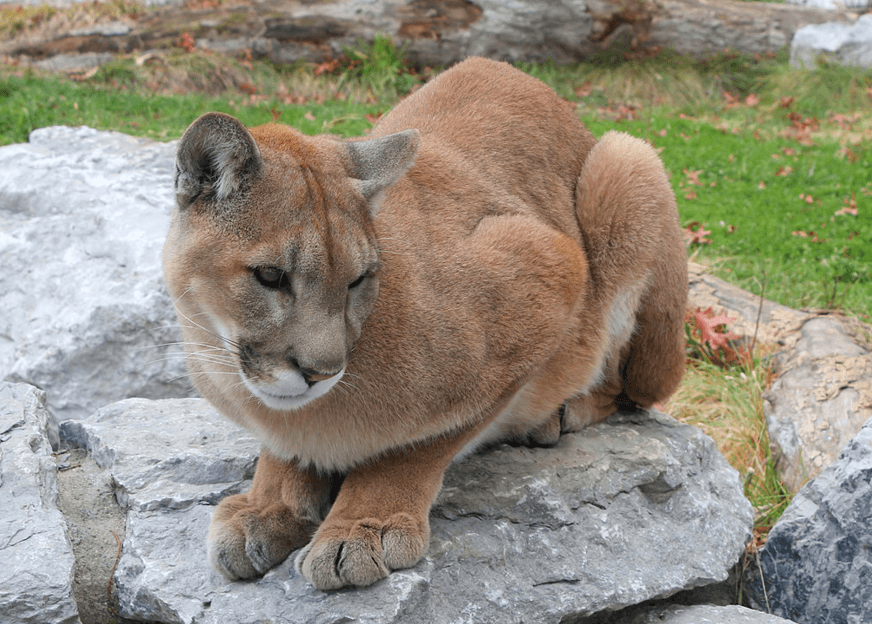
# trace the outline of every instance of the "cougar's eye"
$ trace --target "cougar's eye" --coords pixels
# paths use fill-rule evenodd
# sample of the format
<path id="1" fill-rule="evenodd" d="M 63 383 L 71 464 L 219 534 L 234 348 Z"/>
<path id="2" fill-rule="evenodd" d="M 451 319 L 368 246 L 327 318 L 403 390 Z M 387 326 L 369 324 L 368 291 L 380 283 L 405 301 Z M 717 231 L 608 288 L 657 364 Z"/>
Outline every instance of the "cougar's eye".
<path id="1" fill-rule="evenodd" d="M 366 273 L 363 274 L 359 276 L 359 277 L 349 284 L 348 289 L 353 289 L 361 285 L 366 277 L 368 277 Z"/>
<path id="2" fill-rule="evenodd" d="M 256 267 L 251 270 L 260 284 L 267 288 L 274 289 L 280 289 L 289 287 L 290 282 L 286 272 L 279 268 L 275 267 Z"/>

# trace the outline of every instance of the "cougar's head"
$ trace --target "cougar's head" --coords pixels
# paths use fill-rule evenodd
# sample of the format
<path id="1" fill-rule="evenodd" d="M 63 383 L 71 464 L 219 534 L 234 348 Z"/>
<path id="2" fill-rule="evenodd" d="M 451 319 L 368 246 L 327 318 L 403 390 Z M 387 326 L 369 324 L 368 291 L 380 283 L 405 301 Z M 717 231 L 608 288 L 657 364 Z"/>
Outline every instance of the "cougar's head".
<path id="1" fill-rule="evenodd" d="M 273 125 L 248 130 L 233 117 L 212 112 L 193 122 L 178 144 L 175 181 L 177 207 L 164 249 L 164 274 L 185 331 L 189 363 L 196 384 L 200 375 L 210 375 L 211 383 L 242 384 L 262 403 L 275 410 L 295 409 L 329 392 L 344 374 L 351 352 L 377 299 L 381 266 L 373 221 L 381 194 L 411 166 L 418 147 L 418 132 L 411 130 L 365 141 L 343 141 L 329 137 L 306 137 L 289 127 Z"/>

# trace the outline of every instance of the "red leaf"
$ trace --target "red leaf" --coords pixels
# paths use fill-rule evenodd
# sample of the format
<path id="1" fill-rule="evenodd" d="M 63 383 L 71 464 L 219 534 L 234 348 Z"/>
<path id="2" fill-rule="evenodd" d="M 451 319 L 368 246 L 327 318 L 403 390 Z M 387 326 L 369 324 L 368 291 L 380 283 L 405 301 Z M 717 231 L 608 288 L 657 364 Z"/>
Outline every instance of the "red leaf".
<path id="1" fill-rule="evenodd" d="M 711 240 L 705 237 L 712 232 L 704 229 L 704 223 L 693 221 L 684 228 L 683 233 L 686 245 L 697 244 L 710 244 Z"/>
<path id="2" fill-rule="evenodd" d="M 694 171 L 684 168 L 683 173 L 688 177 L 688 183 L 693 185 L 702 186 L 702 184 L 699 179 L 699 174 L 703 172 L 703 170 L 698 170 Z"/>
<path id="3" fill-rule="evenodd" d="M 714 315 L 712 307 L 704 309 L 697 308 L 693 313 L 694 320 L 700 332 L 701 340 L 705 343 L 709 343 L 713 349 L 726 348 L 728 340 L 734 340 L 740 337 L 725 328 L 733 320 L 724 315 Z M 724 328 L 722 332 L 720 328 Z"/>
<path id="4" fill-rule="evenodd" d="M 852 193 L 851 198 L 844 201 L 846 205 L 839 210 L 834 213 L 836 215 L 849 215 L 858 216 L 858 211 L 857 206 L 855 198 L 855 193 Z"/>

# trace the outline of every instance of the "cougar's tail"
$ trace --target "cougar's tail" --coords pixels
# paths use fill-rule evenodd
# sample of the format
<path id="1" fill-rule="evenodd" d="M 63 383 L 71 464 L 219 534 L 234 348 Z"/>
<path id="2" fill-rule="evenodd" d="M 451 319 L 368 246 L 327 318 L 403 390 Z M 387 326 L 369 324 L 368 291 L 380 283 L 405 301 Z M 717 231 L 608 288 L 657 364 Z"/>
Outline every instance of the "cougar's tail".
<path id="1" fill-rule="evenodd" d="M 592 297 L 606 314 L 611 346 L 607 360 L 612 360 L 603 380 L 605 386 L 621 385 L 626 396 L 644 408 L 665 399 L 676 389 L 684 370 L 684 324 L 687 296 L 687 260 L 679 226 L 676 202 L 663 165 L 653 148 L 648 143 L 624 133 L 608 132 L 592 149 L 580 174 L 576 192 L 576 211 L 589 264 Z"/>

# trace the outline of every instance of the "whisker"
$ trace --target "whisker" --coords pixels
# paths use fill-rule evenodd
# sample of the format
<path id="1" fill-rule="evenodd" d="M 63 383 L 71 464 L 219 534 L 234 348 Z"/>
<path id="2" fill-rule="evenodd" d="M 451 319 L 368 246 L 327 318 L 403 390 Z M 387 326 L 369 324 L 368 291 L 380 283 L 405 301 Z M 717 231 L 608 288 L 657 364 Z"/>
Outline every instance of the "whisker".
<path id="1" fill-rule="evenodd" d="M 183 312 L 182 312 L 177 303 L 177 300 L 173 300 L 173 304 L 177 314 L 189 322 L 191 325 L 200 329 L 206 333 L 215 337 L 225 342 L 238 349 L 242 346 L 241 345 L 228 337 L 224 337 L 208 329 L 197 323 Z M 178 299 L 180 300 L 193 288 L 191 287 L 186 290 Z"/>

